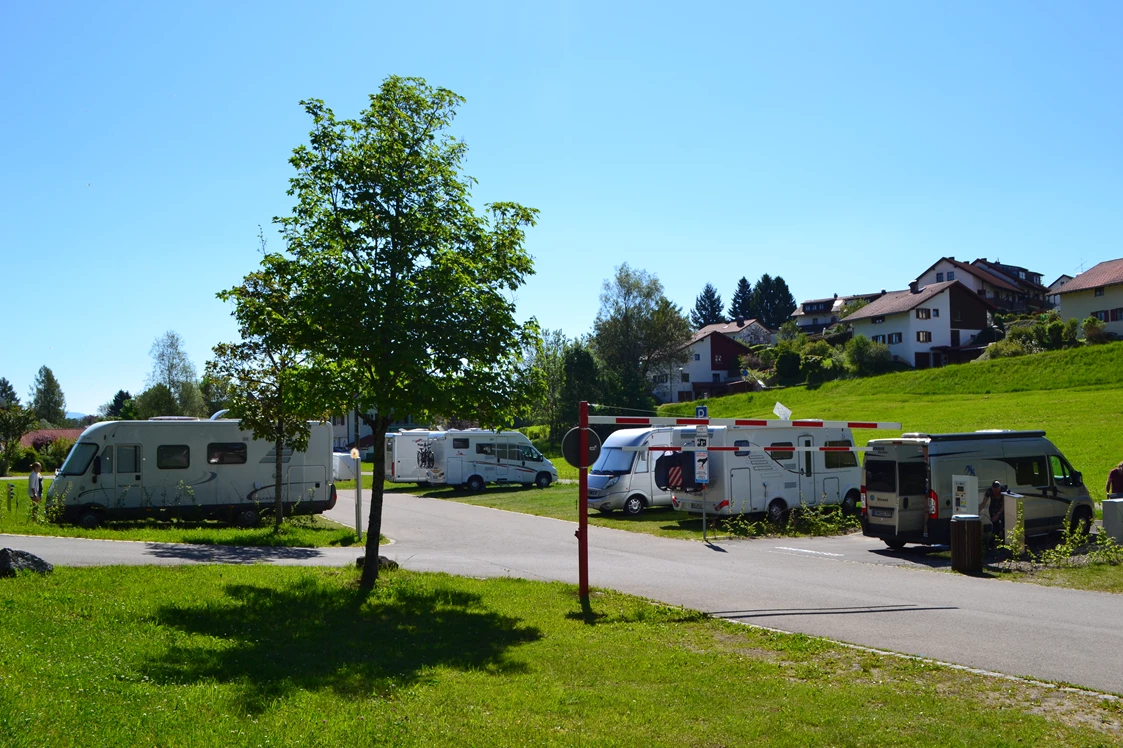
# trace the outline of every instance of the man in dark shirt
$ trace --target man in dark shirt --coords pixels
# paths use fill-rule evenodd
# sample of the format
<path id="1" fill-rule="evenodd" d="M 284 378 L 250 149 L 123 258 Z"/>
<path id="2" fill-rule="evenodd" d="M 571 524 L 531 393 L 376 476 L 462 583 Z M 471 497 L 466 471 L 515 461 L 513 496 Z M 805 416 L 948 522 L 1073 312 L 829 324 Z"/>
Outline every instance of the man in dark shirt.
<path id="1" fill-rule="evenodd" d="M 1123 462 L 1120 462 L 1115 468 L 1111 470 L 1108 477 L 1105 491 L 1108 495 L 1117 494 L 1123 494 Z"/>
<path id="2" fill-rule="evenodd" d="M 984 502 L 989 505 L 989 514 L 993 527 L 992 531 L 995 538 L 1001 538 L 1004 542 L 1004 500 L 1002 484 L 996 480 L 992 484 L 984 493 Z"/>

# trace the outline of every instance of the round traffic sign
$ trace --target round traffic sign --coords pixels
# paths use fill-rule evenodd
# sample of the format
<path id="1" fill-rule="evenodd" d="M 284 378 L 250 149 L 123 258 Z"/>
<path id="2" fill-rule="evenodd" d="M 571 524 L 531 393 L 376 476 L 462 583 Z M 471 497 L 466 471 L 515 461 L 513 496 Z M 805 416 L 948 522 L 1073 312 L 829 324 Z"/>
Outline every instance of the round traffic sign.
<path id="1" fill-rule="evenodd" d="M 580 453 L 580 428 L 573 428 L 564 435 L 561 446 L 564 459 L 572 466 L 580 468 L 592 465 L 598 459 L 601 449 L 601 441 L 597 434 L 590 429 L 586 429 L 587 437 L 587 453 L 582 457 Z"/>

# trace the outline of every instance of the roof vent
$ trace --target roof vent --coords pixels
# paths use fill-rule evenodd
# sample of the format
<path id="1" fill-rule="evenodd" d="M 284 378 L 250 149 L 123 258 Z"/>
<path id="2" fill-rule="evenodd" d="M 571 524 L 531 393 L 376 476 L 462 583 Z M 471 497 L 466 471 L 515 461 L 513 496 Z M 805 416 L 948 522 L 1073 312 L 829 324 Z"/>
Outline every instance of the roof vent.
<path id="1" fill-rule="evenodd" d="M 917 280 L 915 280 L 909 283 L 909 290 L 911 294 L 915 294 L 919 293 L 919 284 Z"/>

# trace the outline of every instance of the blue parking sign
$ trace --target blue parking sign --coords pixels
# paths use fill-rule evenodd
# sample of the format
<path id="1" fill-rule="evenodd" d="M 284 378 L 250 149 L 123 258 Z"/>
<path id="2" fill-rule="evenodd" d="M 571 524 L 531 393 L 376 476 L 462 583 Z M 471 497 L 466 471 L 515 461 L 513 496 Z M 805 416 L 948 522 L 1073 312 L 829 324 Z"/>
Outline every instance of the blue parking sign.
<path id="1" fill-rule="evenodd" d="M 696 406 L 696 418 L 708 418 L 708 407 L 704 405 Z"/>

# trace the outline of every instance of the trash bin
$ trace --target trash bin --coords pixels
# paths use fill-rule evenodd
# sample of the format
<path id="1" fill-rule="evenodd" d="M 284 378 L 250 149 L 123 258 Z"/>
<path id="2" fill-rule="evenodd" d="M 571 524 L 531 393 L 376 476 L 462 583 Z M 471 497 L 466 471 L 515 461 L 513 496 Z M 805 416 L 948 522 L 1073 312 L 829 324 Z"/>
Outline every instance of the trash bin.
<path id="1" fill-rule="evenodd" d="M 1103 518 L 1103 532 L 1117 542 L 1123 542 L 1123 494 L 1109 494 L 1107 499 L 1102 502 Z"/>
<path id="2" fill-rule="evenodd" d="M 960 573 L 975 574 L 980 573 L 982 569 L 982 519 L 977 515 L 953 515 L 950 523 L 951 527 L 951 548 L 952 570 Z"/>

